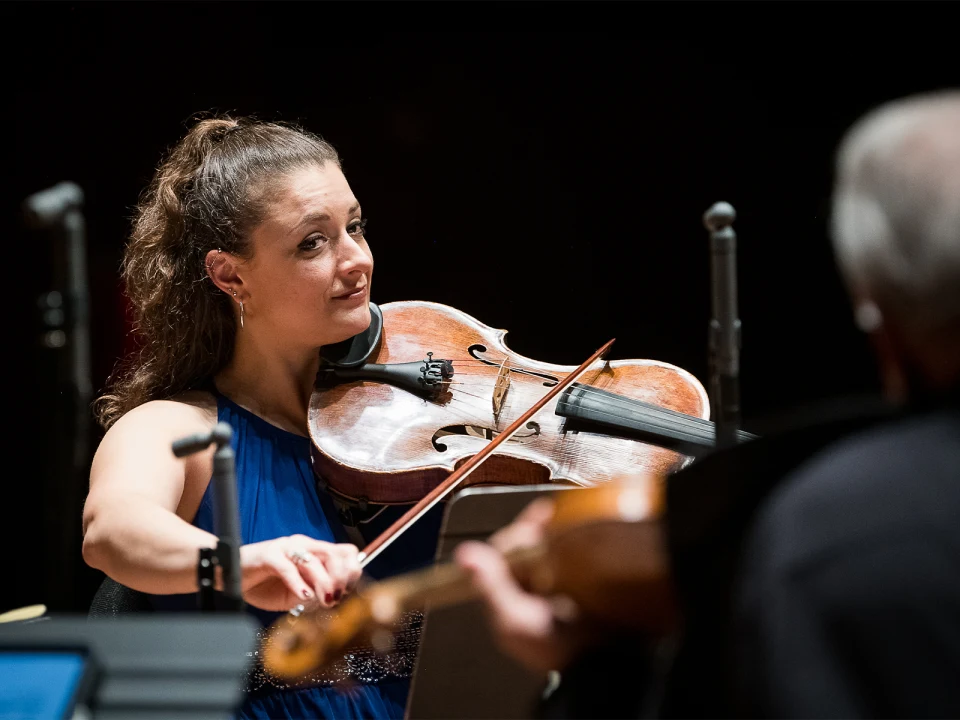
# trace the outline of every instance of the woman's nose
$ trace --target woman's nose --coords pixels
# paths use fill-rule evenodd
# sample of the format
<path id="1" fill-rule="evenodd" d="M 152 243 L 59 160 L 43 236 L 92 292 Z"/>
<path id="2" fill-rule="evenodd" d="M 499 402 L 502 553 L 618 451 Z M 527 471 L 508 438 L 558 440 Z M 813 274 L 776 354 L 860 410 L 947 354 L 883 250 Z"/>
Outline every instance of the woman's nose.
<path id="1" fill-rule="evenodd" d="M 372 257 L 366 245 L 362 245 L 352 236 L 345 232 L 340 244 L 341 252 L 341 263 L 347 272 L 353 272 L 355 271 L 366 272 L 372 267 Z"/>

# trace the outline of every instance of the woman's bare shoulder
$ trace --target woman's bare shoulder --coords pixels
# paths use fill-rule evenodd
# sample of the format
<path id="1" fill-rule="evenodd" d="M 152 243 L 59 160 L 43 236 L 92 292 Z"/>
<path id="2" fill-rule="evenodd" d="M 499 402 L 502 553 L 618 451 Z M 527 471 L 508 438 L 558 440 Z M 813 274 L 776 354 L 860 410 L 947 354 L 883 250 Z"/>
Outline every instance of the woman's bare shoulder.
<path id="1" fill-rule="evenodd" d="M 104 503 L 120 502 L 134 494 L 141 498 L 151 499 L 171 511 L 175 511 L 185 519 L 194 515 L 211 474 L 213 447 L 184 459 L 177 458 L 172 451 L 172 443 L 180 438 L 209 430 L 217 421 L 216 399 L 208 393 L 186 393 L 170 399 L 150 401 L 127 412 L 110 427 L 97 449 L 91 466 L 88 502 L 93 511 Z"/>
<path id="2" fill-rule="evenodd" d="M 211 427 L 217 422 L 217 405 L 215 397 L 210 392 L 200 391 L 190 391 L 173 397 L 169 399 L 149 401 L 129 411 L 115 423 L 108 434 L 125 434 L 129 432 L 136 433 L 143 429 L 148 429 L 154 432 L 168 430 L 175 433 L 187 434 Z"/>

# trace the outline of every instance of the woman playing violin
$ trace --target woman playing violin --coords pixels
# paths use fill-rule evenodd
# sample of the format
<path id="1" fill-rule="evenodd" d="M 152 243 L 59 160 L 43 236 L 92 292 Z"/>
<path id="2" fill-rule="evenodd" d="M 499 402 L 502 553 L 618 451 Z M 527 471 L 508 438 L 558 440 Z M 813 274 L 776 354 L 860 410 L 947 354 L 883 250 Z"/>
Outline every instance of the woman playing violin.
<path id="1" fill-rule="evenodd" d="M 353 337 L 368 327 L 373 258 L 364 233 L 365 220 L 332 145 L 301 129 L 249 120 L 221 118 L 197 121 L 161 164 L 138 208 L 123 265 L 123 279 L 135 313 L 140 349 L 118 372 L 97 405 L 98 419 L 107 430 L 94 459 L 83 521 L 85 561 L 123 585 L 149 595 L 156 610 L 196 609 L 198 549 L 215 546 L 211 493 L 212 449 L 180 461 L 171 452 L 171 442 L 185 435 L 209 430 L 219 419 L 232 425 L 243 545 L 240 550 L 243 598 L 265 625 L 297 604 L 331 607 L 352 590 L 361 574 L 357 547 L 350 543 L 328 497 L 314 485 L 307 428 L 307 409 L 319 363 L 318 348 Z M 250 690 L 241 717 L 402 717 L 412 657 L 375 668 L 354 665 L 344 672 L 357 686 L 348 694 L 320 681 L 307 689 L 284 689 L 262 679 Z"/>

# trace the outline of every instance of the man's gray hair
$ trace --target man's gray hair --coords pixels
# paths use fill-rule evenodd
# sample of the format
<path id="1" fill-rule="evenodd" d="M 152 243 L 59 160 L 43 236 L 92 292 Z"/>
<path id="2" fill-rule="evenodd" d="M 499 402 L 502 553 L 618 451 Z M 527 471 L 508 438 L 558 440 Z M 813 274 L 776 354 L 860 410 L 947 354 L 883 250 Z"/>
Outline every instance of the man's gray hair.
<path id="1" fill-rule="evenodd" d="M 960 90 L 950 90 L 893 101 L 867 114 L 847 133 L 838 152 L 832 223 L 833 243 L 839 266 L 852 292 L 876 302 L 903 329 L 930 337 L 960 326 Z"/>

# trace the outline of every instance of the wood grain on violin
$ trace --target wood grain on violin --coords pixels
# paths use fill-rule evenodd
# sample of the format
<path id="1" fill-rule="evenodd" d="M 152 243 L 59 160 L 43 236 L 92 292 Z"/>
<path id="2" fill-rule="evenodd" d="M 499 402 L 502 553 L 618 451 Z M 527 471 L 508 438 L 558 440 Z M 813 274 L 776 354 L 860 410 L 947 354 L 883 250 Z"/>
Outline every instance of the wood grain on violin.
<path id="1" fill-rule="evenodd" d="M 380 364 L 424 362 L 428 357 L 450 361 L 452 376 L 444 375 L 442 391 L 428 398 L 388 383 L 361 379 L 318 388 L 310 400 L 309 421 L 315 469 L 331 490 L 346 497 L 387 504 L 408 504 L 425 496 L 463 462 L 478 452 L 575 368 L 536 361 L 513 352 L 504 343 L 505 330 L 494 329 L 453 308 L 431 302 L 410 301 L 383 304 L 383 336 L 370 362 Z M 679 367 L 651 360 L 621 360 L 606 362 L 554 399 L 466 480 L 465 484 L 524 484 L 557 482 L 589 487 L 632 473 L 670 474 L 690 461 L 693 447 L 714 442 L 707 393 L 698 380 Z"/>

